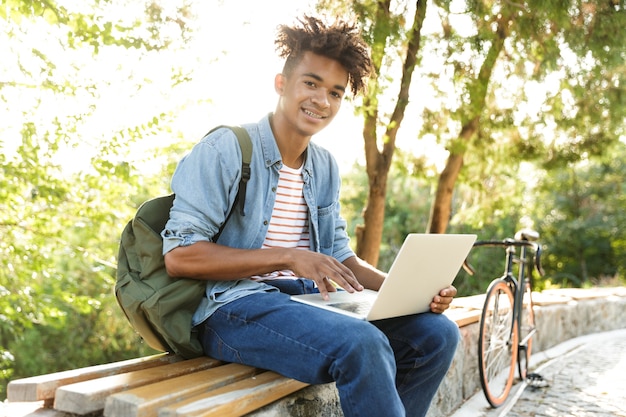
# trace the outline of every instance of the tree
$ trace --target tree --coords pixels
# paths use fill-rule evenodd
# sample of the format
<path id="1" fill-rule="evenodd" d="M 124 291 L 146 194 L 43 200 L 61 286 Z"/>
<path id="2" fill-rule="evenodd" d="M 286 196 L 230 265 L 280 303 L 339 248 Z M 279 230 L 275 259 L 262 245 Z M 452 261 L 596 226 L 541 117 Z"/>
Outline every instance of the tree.
<path id="1" fill-rule="evenodd" d="M 583 158 L 588 154 L 602 153 L 602 149 L 623 135 L 624 107 L 624 42 L 619 30 L 626 22 L 624 2 L 557 2 L 529 1 L 521 3 L 504 2 L 468 2 L 464 11 L 473 23 L 476 34 L 467 39 L 458 36 L 453 26 L 445 23 L 453 13 L 453 2 L 439 1 L 439 5 L 445 10 L 443 38 L 448 41 L 448 64 L 455 67 L 455 83 L 460 85 L 457 95 L 461 101 L 457 108 L 443 110 L 459 127 L 458 136 L 448 147 L 450 154 L 440 178 L 433 206 L 429 231 L 443 234 L 450 219 L 452 194 L 467 151 L 484 146 L 482 139 L 488 138 L 502 141 L 508 145 L 504 154 L 513 153 L 523 159 L 547 159 L 547 163 Z M 560 89 L 549 91 L 541 112 L 534 111 L 532 97 L 508 92 L 512 85 L 520 89 L 538 82 L 547 83 L 560 83 Z M 482 62 L 479 71 L 467 70 L 467 57 L 456 58 L 459 48 L 471 47 L 470 62 Z M 502 96 L 510 99 L 509 108 L 498 108 L 497 103 Z M 498 133 L 493 126 L 502 118 L 508 121 Z M 442 108 L 434 110 L 437 119 L 441 120 Z M 519 110 L 527 106 L 527 115 Z M 606 99 L 597 100 L 600 95 Z"/>
<path id="2" fill-rule="evenodd" d="M 463 104 L 457 112 L 457 121 L 461 127 L 457 139 L 451 142 L 448 148 L 450 152 L 445 167 L 440 175 L 428 227 L 429 231 L 433 233 L 445 233 L 451 215 L 453 191 L 463 165 L 464 156 L 468 143 L 474 139 L 479 129 L 481 116 L 487 108 L 486 103 L 489 83 L 498 60 L 510 31 L 513 17 L 517 11 L 517 6 L 505 2 L 497 14 L 489 16 L 484 25 L 478 28 L 479 36 L 476 43 L 477 47 L 482 49 L 482 62 L 478 70 L 466 67 L 464 72 L 456 81 L 463 85 L 461 95 L 465 99 Z M 484 16 L 490 12 L 489 8 L 480 2 L 476 2 L 474 12 L 476 16 Z M 456 42 L 449 42 L 449 48 L 454 48 Z"/>
<path id="3" fill-rule="evenodd" d="M 413 91 L 417 86 L 411 85 L 414 71 L 419 79 L 429 79 L 429 88 L 420 83 L 419 89 L 435 92 L 411 117 L 423 120 L 421 129 L 411 134 L 417 137 L 434 135 L 449 152 L 433 198 L 428 231 L 438 233 L 446 232 L 453 213 L 454 192 L 468 156 L 478 152 L 491 165 L 508 164 L 511 172 L 516 172 L 521 161 L 547 160 L 551 164 L 597 151 L 623 135 L 624 107 L 623 103 L 624 47 L 619 29 L 624 23 L 624 2 L 532 1 L 521 2 L 499 1 L 494 2 L 474 1 L 461 2 L 435 1 L 426 9 L 426 1 L 413 2 L 415 13 L 412 21 L 405 22 L 404 18 L 412 3 L 399 1 L 356 1 L 340 2 L 321 2 L 321 6 L 335 10 L 351 10 L 360 20 L 371 48 L 378 75 L 372 82 L 361 107 L 364 119 L 363 129 L 369 188 L 363 223 L 357 230 L 357 254 L 376 265 L 381 237 L 389 168 L 396 148 L 396 139 Z M 440 29 L 422 33 L 426 22 L 438 24 Z M 543 98 L 539 102 L 532 90 L 542 90 Z M 388 115 L 383 108 L 390 102 L 395 105 Z M 600 96 L 606 97 L 597 104 L 592 98 Z M 397 95 L 389 91 L 397 86 Z M 551 89 L 555 82 L 561 89 Z M 580 134 L 581 128 L 590 134 Z"/>
<path id="4" fill-rule="evenodd" d="M 384 89 L 381 85 L 382 80 L 377 77 L 372 78 L 369 87 L 370 91 L 365 97 L 363 103 L 364 126 L 363 131 L 367 172 L 369 181 L 369 194 L 363 214 L 364 224 L 356 229 L 357 251 L 359 256 L 374 265 L 378 264 L 379 244 L 382 238 L 383 226 L 382 220 L 385 216 L 385 204 L 388 176 L 396 146 L 396 138 L 409 102 L 409 91 L 413 73 L 417 64 L 417 55 L 420 48 L 421 31 L 426 13 L 427 1 L 417 1 L 412 26 L 406 32 L 406 49 L 404 53 L 400 84 L 396 104 L 391 115 L 386 121 L 381 141 L 377 134 L 380 121 L 380 110 L 378 104 Z M 399 15 L 391 16 L 391 1 L 376 2 L 372 17 L 369 39 L 372 45 L 372 56 L 376 73 L 380 75 L 384 60 L 395 46 L 391 44 L 400 33 L 402 20 Z"/>

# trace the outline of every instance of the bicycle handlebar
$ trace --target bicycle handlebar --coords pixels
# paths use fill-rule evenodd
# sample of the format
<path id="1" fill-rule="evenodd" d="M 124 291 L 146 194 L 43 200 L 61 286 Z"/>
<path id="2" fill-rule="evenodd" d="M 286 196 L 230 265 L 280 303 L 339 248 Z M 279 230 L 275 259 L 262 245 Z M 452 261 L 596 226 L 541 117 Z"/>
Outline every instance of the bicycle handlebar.
<path id="1" fill-rule="evenodd" d="M 544 271 L 541 265 L 541 254 L 542 250 L 541 245 L 529 239 L 538 240 L 538 234 L 535 232 L 531 233 L 525 231 L 521 231 L 515 234 L 517 239 L 507 238 L 503 240 L 493 240 L 477 241 L 472 245 L 475 247 L 483 246 L 502 247 L 506 248 L 513 247 L 529 247 L 533 249 L 535 253 L 534 266 L 540 276 L 544 276 Z M 475 272 L 474 268 L 468 263 L 466 258 L 463 264 L 463 267 L 469 275 L 473 275 Z"/>

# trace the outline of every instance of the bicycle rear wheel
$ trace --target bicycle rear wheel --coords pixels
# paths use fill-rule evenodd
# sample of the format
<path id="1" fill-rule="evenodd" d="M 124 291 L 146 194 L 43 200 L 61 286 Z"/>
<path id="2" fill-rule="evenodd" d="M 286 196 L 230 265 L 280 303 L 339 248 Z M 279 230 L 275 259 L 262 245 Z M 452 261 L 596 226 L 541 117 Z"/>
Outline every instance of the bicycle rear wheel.
<path id="1" fill-rule="evenodd" d="M 519 340 L 520 338 L 518 357 L 518 369 L 521 380 L 525 380 L 528 374 L 528 365 L 532 351 L 533 343 L 533 337 L 536 331 L 535 323 L 534 306 L 532 299 L 532 290 L 531 277 L 527 277 L 526 282 L 525 280 L 523 291 L 522 308 L 520 309 L 521 319 L 521 326 L 519 330 Z"/>
<path id="2" fill-rule="evenodd" d="M 518 327 L 514 320 L 513 308 L 514 302 L 514 296 L 509 284 L 504 280 L 500 279 L 493 282 L 488 288 L 482 313 L 479 332 L 478 353 L 480 380 L 486 399 L 492 407 L 498 407 L 504 403 L 508 396 L 512 386 L 516 367 L 518 342 Z"/>

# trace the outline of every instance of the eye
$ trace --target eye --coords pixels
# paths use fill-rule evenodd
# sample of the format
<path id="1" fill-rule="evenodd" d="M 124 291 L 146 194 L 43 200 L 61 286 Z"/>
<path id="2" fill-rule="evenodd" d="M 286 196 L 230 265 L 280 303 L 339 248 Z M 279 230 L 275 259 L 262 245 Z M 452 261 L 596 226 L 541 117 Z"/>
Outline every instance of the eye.
<path id="1" fill-rule="evenodd" d="M 305 80 L 307 81 L 303 81 L 305 82 L 303 83 L 309 87 L 314 88 L 316 86 L 315 82 L 309 80 Z"/>
<path id="2" fill-rule="evenodd" d="M 340 94 L 342 93 L 336 91 L 332 91 L 331 94 L 334 98 L 341 99 L 342 99 L 343 95 L 344 94 Z"/>

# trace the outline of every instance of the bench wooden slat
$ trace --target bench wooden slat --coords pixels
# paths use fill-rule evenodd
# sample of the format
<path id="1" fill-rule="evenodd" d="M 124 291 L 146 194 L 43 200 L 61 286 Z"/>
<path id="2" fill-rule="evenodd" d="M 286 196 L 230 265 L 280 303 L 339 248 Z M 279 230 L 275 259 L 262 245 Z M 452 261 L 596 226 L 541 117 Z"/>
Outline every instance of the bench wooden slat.
<path id="1" fill-rule="evenodd" d="M 104 416 L 146 417 L 151 416 L 157 416 L 158 409 L 184 400 L 248 377 L 253 376 L 262 371 L 255 368 L 239 364 L 232 363 L 216 367 L 211 369 L 190 374 L 133 389 L 112 395 L 105 401 Z"/>
<path id="2" fill-rule="evenodd" d="M 13 403 L 0 402 L 0 416 L 3 417 L 67 417 L 67 414 L 59 412 L 49 408 L 44 408 L 44 401 L 39 401 L 35 402 L 11 402 Z"/>
<path id="3" fill-rule="evenodd" d="M 471 309 L 482 310 L 484 304 L 485 298 L 485 294 L 480 294 L 472 296 L 466 297 L 454 298 L 451 304 L 451 311 L 455 308 L 464 308 Z M 445 312 L 450 311 L 449 309 Z"/>
<path id="4" fill-rule="evenodd" d="M 447 310 L 444 314 L 453 321 L 456 322 L 457 326 L 460 327 L 466 326 L 476 322 L 480 321 L 481 310 L 457 307 Z"/>
<path id="5" fill-rule="evenodd" d="M 10 402 L 27 402 L 44 400 L 49 401 L 53 399 L 57 388 L 61 386 L 127 372 L 159 366 L 164 364 L 173 363 L 183 360 L 180 356 L 168 354 L 158 354 L 156 355 L 101 365 L 97 365 L 79 369 L 58 372 L 44 375 L 25 378 L 16 380 L 9 382 L 7 389 L 7 397 Z"/>
<path id="6" fill-rule="evenodd" d="M 104 409 L 106 397 L 112 394 L 125 390 L 187 374 L 211 368 L 220 365 L 220 361 L 207 357 L 198 358 L 131 372 L 103 377 L 98 379 L 81 382 L 64 386 L 57 389 L 54 402 L 54 408 L 61 411 L 82 415 Z"/>
<path id="7" fill-rule="evenodd" d="M 270 371 L 267 371 L 253 377 L 221 387 L 208 393 L 191 398 L 173 406 L 162 408 L 159 412 L 158 417 L 221 417 L 226 416 L 233 417 L 242 416 L 260 408 L 309 385 L 308 384 L 285 377 Z"/>

